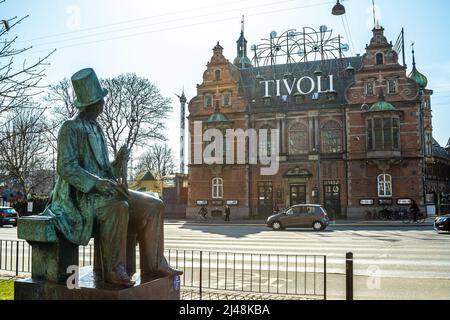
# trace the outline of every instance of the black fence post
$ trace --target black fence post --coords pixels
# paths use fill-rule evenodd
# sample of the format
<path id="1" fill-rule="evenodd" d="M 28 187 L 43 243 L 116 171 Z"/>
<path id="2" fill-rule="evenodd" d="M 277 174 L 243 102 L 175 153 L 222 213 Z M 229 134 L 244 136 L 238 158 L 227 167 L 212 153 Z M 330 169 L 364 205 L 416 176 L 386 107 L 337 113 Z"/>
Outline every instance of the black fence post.
<path id="1" fill-rule="evenodd" d="M 19 274 L 19 241 L 17 241 L 16 244 L 16 278 Z"/>
<path id="2" fill-rule="evenodd" d="M 346 254 L 346 300 L 353 300 L 353 253 L 350 252 Z"/>
<path id="3" fill-rule="evenodd" d="M 327 258 L 328 257 L 324 256 L 324 286 L 323 284 L 324 290 L 324 300 L 327 300 Z"/>
<path id="4" fill-rule="evenodd" d="M 202 265 L 203 251 L 200 251 L 200 262 L 199 273 L 200 271 L 199 278 L 199 290 L 200 300 L 202 300 Z"/>

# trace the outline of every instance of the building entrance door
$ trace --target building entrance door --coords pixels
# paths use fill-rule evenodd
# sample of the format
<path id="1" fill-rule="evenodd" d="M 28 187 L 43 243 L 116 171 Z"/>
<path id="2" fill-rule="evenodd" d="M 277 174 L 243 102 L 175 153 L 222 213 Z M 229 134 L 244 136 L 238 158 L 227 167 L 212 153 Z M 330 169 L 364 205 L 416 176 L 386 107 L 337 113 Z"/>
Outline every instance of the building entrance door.
<path id="1" fill-rule="evenodd" d="M 302 185 L 294 184 L 290 186 L 290 206 L 294 206 L 300 204 L 306 204 L 307 200 L 306 195 L 306 185 Z"/>
<path id="2" fill-rule="evenodd" d="M 326 181 L 324 184 L 324 206 L 328 214 L 331 219 L 340 218 L 346 219 L 346 217 L 342 215 L 340 196 L 340 186 L 339 181 Z"/>
<path id="3" fill-rule="evenodd" d="M 258 216 L 262 216 L 266 217 L 272 215 L 274 207 L 273 202 L 273 186 L 271 182 L 262 182 L 258 183 Z"/>

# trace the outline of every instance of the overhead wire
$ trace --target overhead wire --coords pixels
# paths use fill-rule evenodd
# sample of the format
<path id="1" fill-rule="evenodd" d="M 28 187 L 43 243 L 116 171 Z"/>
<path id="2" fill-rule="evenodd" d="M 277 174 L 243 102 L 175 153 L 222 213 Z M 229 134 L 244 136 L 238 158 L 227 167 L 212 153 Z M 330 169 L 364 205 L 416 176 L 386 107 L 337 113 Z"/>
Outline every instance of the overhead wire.
<path id="1" fill-rule="evenodd" d="M 237 15 L 232 17 L 230 17 L 219 19 L 215 19 L 187 24 L 177 26 L 169 27 L 147 31 L 129 34 L 113 37 L 90 41 L 78 43 L 60 47 L 57 49 L 63 49 L 80 46 L 87 45 L 95 43 L 100 43 L 113 40 L 116 40 L 134 37 L 142 35 L 165 31 L 174 30 L 189 27 L 197 26 L 207 24 L 220 22 L 237 19 Z M 305 5 L 279 9 L 256 13 L 250 13 L 245 16 L 258 16 L 281 12 L 293 10 L 319 6 L 328 5 L 333 2 L 328 1 L 326 2 L 322 2 L 317 4 Z M 38 50 L 29 52 L 29 54 L 34 54 L 50 50 L 48 49 L 42 49 Z M 163 24 L 162 22 L 157 24 Z M 241 15 L 238 17 L 241 18 Z M 233 10 L 235 11 L 239 9 Z"/>
<path id="2" fill-rule="evenodd" d="M 185 18 L 178 18 L 165 21 L 158 22 L 154 22 L 149 24 L 138 25 L 125 28 L 116 29 L 100 32 L 85 35 L 71 38 L 67 39 L 57 40 L 42 43 L 32 46 L 35 47 L 44 46 L 53 44 L 58 43 L 72 41 L 92 37 L 99 36 L 116 32 L 120 32 L 137 29 L 155 26 L 176 22 L 183 21 L 187 21 L 199 18 L 208 17 L 212 15 L 220 14 L 224 14 L 232 12 L 245 10 L 259 8 L 287 3 L 293 2 L 297 0 L 286 0 L 279 2 L 273 2 L 264 4 L 260 4 L 244 8 L 236 8 L 223 11 L 223 10 L 219 11 L 206 13 L 194 16 L 189 16 Z"/>

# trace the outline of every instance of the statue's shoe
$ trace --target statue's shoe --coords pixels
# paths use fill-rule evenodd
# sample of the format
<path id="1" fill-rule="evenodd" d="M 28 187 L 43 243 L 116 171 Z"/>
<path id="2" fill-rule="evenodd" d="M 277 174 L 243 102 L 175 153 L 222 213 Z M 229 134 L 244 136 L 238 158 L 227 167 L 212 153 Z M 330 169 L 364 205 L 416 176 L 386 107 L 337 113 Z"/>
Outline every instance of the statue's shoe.
<path id="1" fill-rule="evenodd" d="M 135 285 L 135 281 L 132 281 L 132 280 L 126 272 L 124 267 L 120 266 L 119 266 L 116 271 L 117 272 L 112 272 L 106 275 L 105 280 L 106 283 L 122 286 L 127 287 L 131 287 Z"/>
<path id="2" fill-rule="evenodd" d="M 183 273 L 183 271 L 176 269 L 170 266 L 167 261 L 165 257 L 163 258 L 162 258 L 158 268 L 157 271 L 167 276 L 181 276 Z"/>
<path id="3" fill-rule="evenodd" d="M 177 276 L 181 276 L 183 273 L 183 271 L 174 268 L 170 266 L 165 258 L 163 258 L 160 263 L 157 269 L 149 271 L 147 271 L 141 270 L 141 277 L 148 279 L 153 278 L 164 277 L 168 276 L 170 277 Z"/>

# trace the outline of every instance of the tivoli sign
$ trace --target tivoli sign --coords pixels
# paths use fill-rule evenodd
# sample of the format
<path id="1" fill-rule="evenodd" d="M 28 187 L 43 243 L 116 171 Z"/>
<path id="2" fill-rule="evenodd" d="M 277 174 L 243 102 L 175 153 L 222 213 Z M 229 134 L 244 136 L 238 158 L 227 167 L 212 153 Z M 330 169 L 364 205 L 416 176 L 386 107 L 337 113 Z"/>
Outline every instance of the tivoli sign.
<path id="1" fill-rule="evenodd" d="M 273 80 L 261 81 L 260 84 L 264 86 L 264 97 L 270 97 L 275 96 L 280 97 L 286 94 L 290 96 L 294 93 L 299 93 L 303 95 L 308 95 L 314 93 L 321 93 L 334 92 L 334 75 L 329 75 L 328 79 L 322 79 L 322 76 L 317 76 L 315 79 L 311 77 L 307 76 L 300 78 L 301 79 L 294 78 L 293 81 L 288 79 L 277 80 Z"/>

